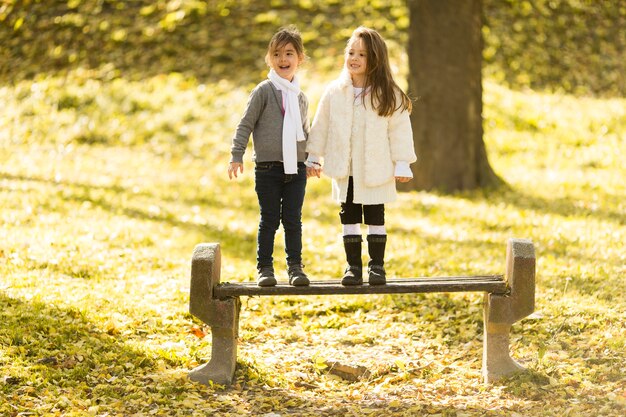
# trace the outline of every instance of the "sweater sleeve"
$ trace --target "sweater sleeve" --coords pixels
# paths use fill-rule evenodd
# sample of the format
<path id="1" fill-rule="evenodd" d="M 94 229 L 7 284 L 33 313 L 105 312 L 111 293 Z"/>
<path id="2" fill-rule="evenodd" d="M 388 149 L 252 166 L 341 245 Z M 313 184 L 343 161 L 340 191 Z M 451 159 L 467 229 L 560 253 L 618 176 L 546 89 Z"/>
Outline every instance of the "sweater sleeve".
<path id="1" fill-rule="evenodd" d="M 242 163 L 244 154 L 249 141 L 249 138 L 263 110 L 265 101 L 263 98 L 263 93 L 261 88 L 258 85 L 251 93 L 243 115 L 238 125 L 234 136 L 232 140 L 231 153 L 231 162 Z"/>
<path id="2" fill-rule="evenodd" d="M 310 134 L 310 125 L 308 117 L 308 109 L 309 103 L 307 98 L 302 92 L 299 97 L 299 101 L 301 112 L 301 117 L 302 121 L 303 131 L 305 135 L 305 138 L 308 138 Z"/>
<path id="3" fill-rule="evenodd" d="M 412 129 L 408 111 L 404 110 L 396 110 L 390 118 L 388 126 L 388 134 L 390 142 L 391 155 L 393 162 L 404 161 L 410 163 L 408 164 L 415 162 L 417 158 L 415 153 L 413 139 Z"/>
<path id="4" fill-rule="evenodd" d="M 324 157 L 325 153 L 329 127 L 330 117 L 330 105 L 329 90 L 327 89 L 322 96 L 319 103 L 312 125 L 306 149 L 308 153 L 320 157 Z"/>

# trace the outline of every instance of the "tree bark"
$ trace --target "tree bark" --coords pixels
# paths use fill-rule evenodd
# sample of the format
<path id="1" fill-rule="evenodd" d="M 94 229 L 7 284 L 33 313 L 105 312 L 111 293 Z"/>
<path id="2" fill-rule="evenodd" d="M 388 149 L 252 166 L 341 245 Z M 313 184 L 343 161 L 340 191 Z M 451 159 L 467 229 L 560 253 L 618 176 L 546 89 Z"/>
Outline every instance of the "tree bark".
<path id="1" fill-rule="evenodd" d="M 482 0 L 407 0 L 410 13 L 408 52 L 409 58 L 409 94 L 416 99 L 411 117 L 415 147 L 419 159 L 412 167 L 415 179 L 399 188 L 406 190 L 437 190 L 448 192 L 494 186 L 502 183 L 489 164 L 483 139 L 482 116 L 482 78 L 481 74 L 482 54 Z"/>

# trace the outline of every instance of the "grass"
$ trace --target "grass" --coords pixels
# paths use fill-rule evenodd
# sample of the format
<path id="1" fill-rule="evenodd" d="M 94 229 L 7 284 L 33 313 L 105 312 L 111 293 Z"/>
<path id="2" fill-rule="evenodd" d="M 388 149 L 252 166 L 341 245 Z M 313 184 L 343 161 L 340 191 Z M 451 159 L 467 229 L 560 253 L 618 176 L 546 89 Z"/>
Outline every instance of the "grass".
<path id="1" fill-rule="evenodd" d="M 626 154 L 626 100 L 605 100 L 513 91 L 485 82 L 485 139 L 493 167 L 509 184 L 505 189 L 447 194 L 420 192 L 402 193 L 399 202 L 388 206 L 388 263 L 392 276 L 422 276 L 503 272 L 506 240 L 511 237 L 532 238 L 538 254 L 537 313 L 513 327 L 512 352 L 531 372 L 487 387 L 480 383 L 482 316 L 481 294 L 259 298 L 243 299 L 237 381 L 232 388 L 200 386 L 187 380 L 187 371 L 210 358 L 210 331 L 187 312 L 191 252 L 198 242 L 222 243 L 222 281 L 254 280 L 257 211 L 249 152 L 243 179 L 229 182 L 226 171 L 231 136 L 245 104 L 249 89 L 224 82 L 208 85 L 174 74 L 153 77 L 139 82 L 107 77 L 106 72 L 76 71 L 64 78 L 44 77 L 1 88 L 0 151 L 0 415 L 66 415 L 297 415 L 396 416 L 623 415 L 626 404 L 625 315 L 626 168 L 620 156 Z M 337 208 L 331 200 L 328 179 L 310 181 L 304 211 L 304 255 L 307 273 L 316 278 L 337 277 L 343 264 Z M 322 364 L 325 359 L 366 366 L 372 377 L 351 384 L 328 374 Z M 314 110 L 325 80 L 305 73 L 306 89 Z M 286 279 L 281 231 L 275 252 L 280 279 Z"/>

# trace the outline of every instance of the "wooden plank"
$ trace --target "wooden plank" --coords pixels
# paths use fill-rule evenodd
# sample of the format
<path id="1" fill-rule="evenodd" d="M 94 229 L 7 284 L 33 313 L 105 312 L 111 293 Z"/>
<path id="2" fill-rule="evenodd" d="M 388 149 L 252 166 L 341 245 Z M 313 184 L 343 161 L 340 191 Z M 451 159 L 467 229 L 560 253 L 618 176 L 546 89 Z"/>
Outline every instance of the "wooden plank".
<path id="1" fill-rule="evenodd" d="M 359 294 L 391 294 L 414 293 L 445 292 L 486 292 L 498 294 L 503 294 L 507 292 L 507 285 L 502 275 L 484 276 L 438 277 L 400 278 L 388 279 L 386 285 L 378 286 L 371 286 L 366 283 L 360 286 L 343 286 L 339 280 L 312 281 L 309 287 L 294 287 L 285 282 L 280 282 L 274 287 L 259 287 L 255 282 L 221 283 L 213 288 L 213 297 L 218 298 L 223 298 L 239 296 L 268 296 L 291 295 Z"/>

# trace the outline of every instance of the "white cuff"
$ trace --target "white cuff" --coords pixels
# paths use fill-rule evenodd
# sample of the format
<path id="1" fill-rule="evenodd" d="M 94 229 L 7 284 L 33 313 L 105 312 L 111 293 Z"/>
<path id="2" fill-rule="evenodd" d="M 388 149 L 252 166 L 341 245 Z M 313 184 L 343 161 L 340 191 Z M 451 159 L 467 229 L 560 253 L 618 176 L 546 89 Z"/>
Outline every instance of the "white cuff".
<path id="1" fill-rule="evenodd" d="M 320 168 L 321 166 L 320 161 L 320 157 L 319 157 L 315 155 L 309 154 L 306 161 L 305 160 L 305 165 L 310 168 Z"/>
<path id="2" fill-rule="evenodd" d="M 395 171 L 394 176 L 397 177 L 402 177 L 413 178 L 413 176 L 412 171 L 411 171 L 409 162 L 405 161 L 396 161 L 395 166 Z"/>

